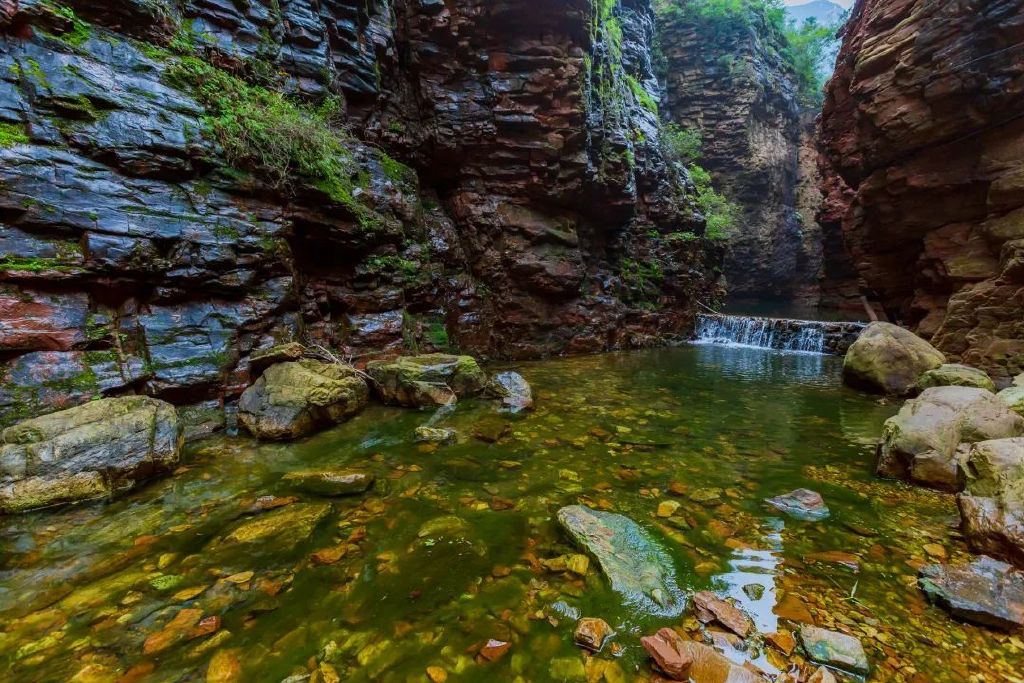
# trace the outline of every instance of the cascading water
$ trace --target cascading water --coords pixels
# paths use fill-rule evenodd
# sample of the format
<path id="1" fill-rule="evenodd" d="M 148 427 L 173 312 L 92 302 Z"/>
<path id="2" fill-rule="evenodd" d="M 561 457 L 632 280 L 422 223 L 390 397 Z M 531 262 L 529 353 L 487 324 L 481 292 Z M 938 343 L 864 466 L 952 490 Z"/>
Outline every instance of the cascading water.
<path id="1" fill-rule="evenodd" d="M 860 323 L 811 321 L 747 316 L 714 315 L 698 314 L 695 343 L 750 347 L 809 353 L 843 353 L 864 326 Z"/>

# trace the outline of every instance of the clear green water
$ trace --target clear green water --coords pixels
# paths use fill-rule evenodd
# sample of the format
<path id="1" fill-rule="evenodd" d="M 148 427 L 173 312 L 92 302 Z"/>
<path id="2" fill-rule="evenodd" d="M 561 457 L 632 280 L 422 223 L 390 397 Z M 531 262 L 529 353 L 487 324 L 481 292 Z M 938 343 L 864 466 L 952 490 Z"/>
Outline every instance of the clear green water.
<path id="1" fill-rule="evenodd" d="M 434 449 L 412 443 L 412 433 L 430 414 L 374 406 L 349 423 L 299 443 L 262 445 L 245 438 L 215 438 L 190 447 L 183 471 L 118 501 L 0 519 L 0 679 L 23 681 L 206 680 L 211 659 L 238 664 L 236 680 L 273 681 L 314 671 L 313 681 L 425 681 L 428 665 L 443 668 L 451 681 L 647 681 L 651 674 L 638 638 L 664 625 L 697 626 L 692 618 L 663 619 L 628 612 L 592 566 L 586 577 L 546 570 L 538 561 L 575 552 L 552 519 L 559 506 L 581 503 L 626 514 L 656 534 L 674 558 L 681 586 L 689 590 L 709 588 L 737 599 L 764 632 L 786 627 L 795 608 L 820 625 L 860 635 L 872 661 L 874 681 L 1017 681 L 1024 652 L 1022 640 L 955 622 L 925 602 L 915 586 L 916 568 L 929 560 L 924 545 L 937 543 L 953 560 L 966 557 L 952 497 L 876 480 L 870 475 L 874 438 L 895 407 L 839 387 L 837 358 L 711 347 L 694 347 L 517 365 L 534 387 L 538 410 L 520 419 L 501 418 L 488 403 L 465 403 L 443 422 L 463 435 L 459 443 Z M 270 495 L 329 502 L 332 511 L 308 537 L 294 530 L 244 553 L 219 549 L 212 541 L 250 518 L 257 497 Z M 289 470 L 357 466 L 377 473 L 377 487 L 362 497 L 320 500 L 290 490 L 278 480 Z M 824 523 L 783 519 L 760 501 L 802 486 L 820 491 L 834 514 Z M 586 658 L 572 643 L 573 611 L 608 620 L 623 651 Z M 769 672 L 789 662 L 757 648 L 728 653 L 738 661 L 749 657 Z M 491 638 L 512 643 L 508 653 L 493 664 L 474 658 L 479 647 Z M 854 554 L 860 572 L 807 557 L 830 549 Z M 657 506 L 668 499 L 682 504 L 671 520 L 656 517 Z M 213 632 L 189 630 L 199 618 L 221 617 Z M 766 589 L 755 602 L 741 588 L 756 581 Z M 347 552 L 339 559 L 314 552 L 340 547 Z M 497 443 L 484 442 L 472 434 L 499 435 Z M 187 628 L 165 628 L 176 616 Z"/>

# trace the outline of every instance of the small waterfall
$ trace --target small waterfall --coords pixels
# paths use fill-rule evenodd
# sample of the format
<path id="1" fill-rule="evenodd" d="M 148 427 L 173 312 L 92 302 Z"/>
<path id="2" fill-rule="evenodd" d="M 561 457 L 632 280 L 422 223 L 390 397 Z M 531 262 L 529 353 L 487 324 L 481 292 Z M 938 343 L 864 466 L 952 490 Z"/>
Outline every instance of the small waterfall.
<path id="1" fill-rule="evenodd" d="M 843 353 L 864 327 L 861 323 L 811 321 L 747 316 L 716 315 L 700 314 L 697 320 L 695 343 L 761 348 L 786 351 L 823 354 L 828 353 Z"/>

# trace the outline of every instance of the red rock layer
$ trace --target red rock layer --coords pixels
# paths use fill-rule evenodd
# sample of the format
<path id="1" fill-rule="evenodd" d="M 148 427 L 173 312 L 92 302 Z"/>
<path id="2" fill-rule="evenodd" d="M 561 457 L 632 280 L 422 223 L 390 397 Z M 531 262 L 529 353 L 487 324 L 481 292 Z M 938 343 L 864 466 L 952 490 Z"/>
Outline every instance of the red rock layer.
<path id="1" fill-rule="evenodd" d="M 846 30 L 836 74 L 828 86 L 822 122 L 823 187 L 827 197 L 821 216 L 826 236 L 840 228 L 865 295 L 878 301 L 889 318 L 917 329 L 954 360 L 980 366 L 1002 379 L 1024 370 L 1024 124 L 1024 0 L 859 0 Z"/>

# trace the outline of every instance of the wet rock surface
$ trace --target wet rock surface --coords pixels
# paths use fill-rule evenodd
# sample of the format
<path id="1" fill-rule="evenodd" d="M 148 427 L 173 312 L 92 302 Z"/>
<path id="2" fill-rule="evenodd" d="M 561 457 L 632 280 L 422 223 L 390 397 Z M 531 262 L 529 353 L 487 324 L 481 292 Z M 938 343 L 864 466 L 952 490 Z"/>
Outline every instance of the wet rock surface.
<path id="1" fill-rule="evenodd" d="M 374 484 L 375 477 L 372 473 L 358 470 L 314 470 L 289 472 L 282 478 L 282 482 L 286 485 L 314 495 L 333 497 L 353 495 L 365 492 Z"/>
<path id="2" fill-rule="evenodd" d="M 626 516 L 590 509 L 584 506 L 575 505 L 561 508 L 557 515 L 559 523 L 575 542 L 595 558 L 614 590 L 620 594 L 627 603 L 652 614 L 680 614 L 686 605 L 678 587 L 671 558 L 649 533 Z"/>
<path id="3" fill-rule="evenodd" d="M 898 326 L 882 322 L 876 322 L 869 325 L 847 351 L 843 368 L 843 381 L 850 385 L 878 393 L 902 396 L 913 392 L 921 374 L 939 367 L 946 361 L 944 355 L 918 336 Z"/>
<path id="4" fill-rule="evenodd" d="M 182 441 L 181 430 L 174 406 L 150 397 L 133 396 L 94 401 L 84 405 L 25 421 L 3 430 L 0 437 L 0 512 L 20 512 L 48 506 L 122 494 L 149 478 L 168 473 L 178 464 Z"/>
<path id="5" fill-rule="evenodd" d="M 918 389 L 922 390 L 933 387 L 942 386 L 963 386 L 979 388 L 995 393 L 996 386 L 992 379 L 983 371 L 961 364 L 944 364 L 939 367 L 925 372 L 920 376 L 917 382 Z"/>
<path id="6" fill-rule="evenodd" d="M 765 502 L 792 517 L 804 520 L 819 520 L 828 518 L 830 514 L 828 507 L 819 493 L 806 489 L 798 489 L 789 493 L 767 499 Z"/>
<path id="7" fill-rule="evenodd" d="M 524 411 L 533 409 L 534 403 L 531 387 L 527 381 L 518 373 L 510 371 L 503 371 L 495 374 L 491 379 L 490 390 L 500 398 L 503 411 L 515 414 Z"/>
<path id="8" fill-rule="evenodd" d="M 1015 569 L 1009 564 L 983 556 L 969 564 L 957 565 L 931 565 L 922 569 L 918 584 L 931 601 L 942 606 L 958 619 L 1006 630 L 1014 630 L 1024 627 L 1024 572 Z"/>
<path id="9" fill-rule="evenodd" d="M 285 3 L 75 2 L 6 4 L 0 15 L 0 116 L 5 142 L 0 148 L 0 310 L 13 324 L 0 331 L 0 425 L 126 388 L 186 406 L 216 400 L 229 406 L 261 370 L 260 352 L 299 339 L 349 355 L 456 347 L 505 359 L 648 346 L 688 333 L 696 303 L 718 295 L 723 247 L 705 240 L 685 243 L 661 239 L 679 229 L 704 234 L 684 172 L 668 161 L 658 142 L 658 117 L 640 103 L 659 89 L 652 70 L 653 12 L 647 1 L 605 5 L 579 0 L 542 7 L 520 0 L 485 5 L 469 0 L 444 5 L 403 0 L 396 7 L 347 0 Z M 185 54 L 315 107 L 326 100 L 339 103 L 338 124 L 360 135 L 344 143 L 352 161 L 352 196 L 332 195 L 308 177 L 290 192 L 228 159 L 195 92 L 171 76 Z M 107 355 L 100 368 L 82 353 Z M 64 368 L 59 375 L 39 371 L 53 364 Z M 37 355 L 54 354 L 44 366 Z"/>
<path id="10" fill-rule="evenodd" d="M 364 409 L 369 399 L 369 388 L 366 381 L 351 367 L 314 360 L 304 360 L 296 362 L 280 363 L 268 368 L 253 385 L 243 392 L 239 404 L 238 419 L 245 429 L 258 438 L 272 440 L 290 440 L 309 434 L 321 428 L 342 422 Z"/>
<path id="11" fill-rule="evenodd" d="M 918 398 L 908 401 L 896 416 L 886 421 L 878 448 L 877 473 L 882 476 L 908 479 L 920 484 L 951 491 L 959 490 L 957 457 L 965 454 L 971 443 L 1019 436 L 1024 433 L 1024 420 L 987 390 L 968 387 L 949 386 L 927 389 Z"/>
<path id="12" fill-rule="evenodd" d="M 957 498 L 964 533 L 971 548 L 978 552 L 995 556 L 1024 567 L 1024 438 L 1010 438 L 977 443 L 972 446 L 966 459 L 961 465 L 961 475 L 965 491 Z"/>
<path id="13" fill-rule="evenodd" d="M 799 630 L 801 644 L 810 659 L 816 662 L 858 674 L 867 674 L 870 669 L 866 654 L 861 643 L 857 638 L 840 632 L 832 631 L 809 625 L 802 625 Z"/>

